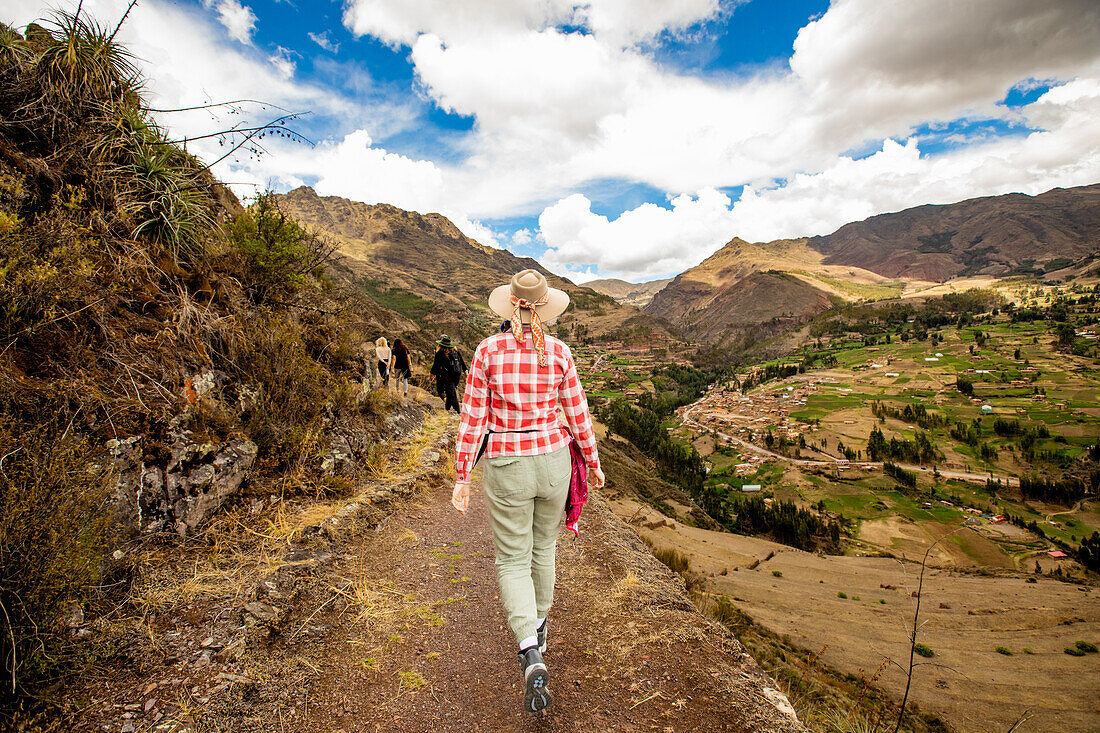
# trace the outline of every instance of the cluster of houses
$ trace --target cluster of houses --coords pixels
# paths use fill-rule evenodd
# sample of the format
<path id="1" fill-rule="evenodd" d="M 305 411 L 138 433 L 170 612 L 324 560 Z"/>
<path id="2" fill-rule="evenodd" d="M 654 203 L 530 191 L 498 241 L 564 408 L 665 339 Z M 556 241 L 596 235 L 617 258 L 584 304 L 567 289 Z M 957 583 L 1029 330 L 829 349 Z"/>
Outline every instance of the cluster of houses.
<path id="1" fill-rule="evenodd" d="M 832 380 L 801 380 L 797 385 L 781 385 L 778 390 L 759 391 L 753 394 L 744 394 L 729 388 L 713 390 L 694 405 L 680 408 L 676 413 L 682 418 L 689 409 L 692 421 L 720 437 L 726 435 L 748 442 L 761 443 L 765 434 L 770 430 L 774 436 L 795 444 L 804 435 L 817 431 L 817 427 L 791 418 L 789 412 L 805 406 L 809 395 L 818 389 L 821 384 Z M 752 473 L 765 456 L 750 454 L 744 457 L 744 462 L 735 466 L 736 474 Z"/>

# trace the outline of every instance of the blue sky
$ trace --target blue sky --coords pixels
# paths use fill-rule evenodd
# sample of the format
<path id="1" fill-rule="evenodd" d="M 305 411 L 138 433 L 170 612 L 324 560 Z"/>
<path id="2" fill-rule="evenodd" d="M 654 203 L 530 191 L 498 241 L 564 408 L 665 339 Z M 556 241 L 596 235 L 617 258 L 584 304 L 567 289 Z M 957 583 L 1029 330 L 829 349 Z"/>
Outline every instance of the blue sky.
<path id="1" fill-rule="evenodd" d="M 1017 191 L 1031 193 L 1100 179 L 1100 21 L 1100 4 L 1087 0 L 615 0 L 347 0 L 142 0 L 121 35 L 143 61 L 151 102 L 163 108 L 248 97 L 309 114 L 293 123 L 316 147 L 274 140 L 264 156 L 230 158 L 215 169 L 240 194 L 312 184 L 321 194 L 443 213 L 478 241 L 539 258 L 547 267 L 578 279 L 612 275 L 636 281 L 672 275 L 701 261 L 736 235 L 751 241 L 829 233 L 848 221 L 918 205 Z M 242 120 L 263 121 L 277 111 L 245 103 L 238 111 L 163 114 L 160 120 L 178 136 L 197 136 Z M 10 0 L 5 20 L 18 26 L 48 13 L 41 0 Z M 125 0 L 86 0 L 84 8 L 106 24 L 122 15 Z M 223 150 L 212 140 L 192 143 L 189 149 L 212 161 Z"/>

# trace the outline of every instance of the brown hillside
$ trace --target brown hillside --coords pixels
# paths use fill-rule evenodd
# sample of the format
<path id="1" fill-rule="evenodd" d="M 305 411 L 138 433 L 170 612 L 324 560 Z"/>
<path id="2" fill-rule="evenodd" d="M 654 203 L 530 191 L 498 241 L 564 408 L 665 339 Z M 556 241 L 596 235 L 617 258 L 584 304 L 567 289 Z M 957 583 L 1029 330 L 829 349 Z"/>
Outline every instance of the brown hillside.
<path id="1" fill-rule="evenodd" d="M 620 305 L 611 298 L 552 274 L 531 258 L 518 257 L 506 250 L 487 247 L 463 235 L 444 215 L 409 212 L 387 204 L 366 204 L 337 197 L 320 197 L 310 187 L 301 187 L 279 198 L 283 207 L 307 226 L 335 240 L 351 280 L 381 305 L 397 311 L 430 332 L 447 331 L 469 344 L 494 331 L 500 320 L 487 309 L 486 298 L 493 287 L 507 282 L 514 273 L 531 267 L 546 275 L 552 286 L 568 291 L 573 304 L 558 322 L 557 331 L 576 336 L 578 324 L 587 338 L 620 338 L 624 340 L 652 332 L 669 334 L 669 325 L 632 307 Z"/>
<path id="2" fill-rule="evenodd" d="M 879 216 L 843 226 L 833 234 L 808 240 L 809 246 L 823 254 L 825 264 L 859 266 L 888 277 L 938 281 L 974 274 L 1005 275 L 1065 259 L 1076 261 L 1100 250 L 1100 184 L 1073 188 L 1057 188 L 1037 196 L 1014 194 L 972 199 L 949 205 L 927 205 Z"/>
<path id="3" fill-rule="evenodd" d="M 618 279 L 605 279 L 589 281 L 584 285 L 598 292 L 609 296 L 621 303 L 641 308 L 650 302 L 655 294 L 665 287 L 673 279 L 668 278 L 640 283 L 632 283 Z"/>
<path id="4" fill-rule="evenodd" d="M 832 306 L 833 301 L 825 291 L 790 273 L 775 271 L 750 271 L 741 275 L 741 263 L 728 267 L 721 266 L 721 260 L 725 258 L 724 249 L 714 256 L 719 259 L 719 267 L 709 260 L 679 276 L 655 296 L 646 310 L 671 321 L 693 339 L 705 343 L 728 346 L 743 345 L 786 331 Z"/>

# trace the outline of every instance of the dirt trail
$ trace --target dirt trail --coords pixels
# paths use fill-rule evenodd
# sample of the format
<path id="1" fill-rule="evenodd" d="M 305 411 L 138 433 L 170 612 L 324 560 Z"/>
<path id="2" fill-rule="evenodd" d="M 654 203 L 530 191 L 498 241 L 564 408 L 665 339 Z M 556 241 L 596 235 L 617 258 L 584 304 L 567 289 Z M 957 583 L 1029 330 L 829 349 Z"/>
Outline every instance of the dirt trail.
<path id="1" fill-rule="evenodd" d="M 559 588 L 552 615 L 547 661 L 551 670 L 554 705 L 549 715 L 538 717 L 522 712 L 519 668 L 496 588 L 492 538 L 482 497 L 475 495 L 469 515 L 463 519 L 450 506 L 448 485 L 434 486 L 415 503 L 391 517 L 379 534 L 352 550 L 344 564 L 366 563 L 359 570 L 413 611 L 375 625 L 346 624 L 346 637 L 328 643 L 326 674 L 312 689 L 314 702 L 298 730 L 430 730 L 434 731 L 591 730 L 795 730 L 766 699 L 751 700 L 765 683 L 727 640 L 709 636 L 713 631 L 678 592 L 674 579 L 628 544 L 617 520 L 600 504 L 587 513 L 581 539 L 562 536 L 559 552 Z M 743 697 L 749 709 L 735 710 L 730 702 Z"/>
<path id="2" fill-rule="evenodd" d="M 83 731 L 186 733 L 421 731 L 749 731 L 793 733 L 803 731 L 784 696 L 724 628 L 700 615 L 685 593 L 682 580 L 660 564 L 597 495 L 586 509 L 579 540 L 563 529 L 558 556 L 558 588 L 547 655 L 554 705 L 547 715 L 523 713 L 518 661 L 497 592 L 492 540 L 477 473 L 471 511 L 464 519 L 450 507 L 450 442 L 455 423 L 435 417 L 431 436 L 408 441 L 391 483 L 368 486 L 272 555 L 246 566 L 231 584 L 212 584 L 142 620 L 136 637 L 144 637 L 141 664 L 108 668 L 76 695 L 83 701 L 76 728 Z M 211 560 L 188 555 L 173 561 L 185 570 Z M 234 521 L 249 538 L 259 541 L 267 534 Z"/>

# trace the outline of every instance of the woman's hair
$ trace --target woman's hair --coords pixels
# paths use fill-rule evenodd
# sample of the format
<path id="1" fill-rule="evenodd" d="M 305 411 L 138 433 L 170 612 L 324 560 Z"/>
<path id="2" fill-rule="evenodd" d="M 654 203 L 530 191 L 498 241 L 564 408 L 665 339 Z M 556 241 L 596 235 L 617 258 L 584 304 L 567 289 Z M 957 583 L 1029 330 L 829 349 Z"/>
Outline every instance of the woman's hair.
<path id="1" fill-rule="evenodd" d="M 393 349 L 400 353 L 408 353 L 407 349 L 404 344 L 401 338 L 396 338 L 393 344 Z"/>
<path id="2" fill-rule="evenodd" d="M 387 341 L 385 337 L 379 337 L 375 343 L 377 347 L 387 347 Z"/>

